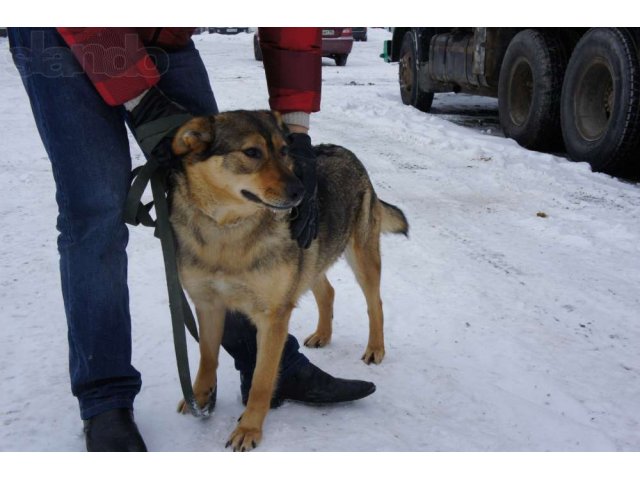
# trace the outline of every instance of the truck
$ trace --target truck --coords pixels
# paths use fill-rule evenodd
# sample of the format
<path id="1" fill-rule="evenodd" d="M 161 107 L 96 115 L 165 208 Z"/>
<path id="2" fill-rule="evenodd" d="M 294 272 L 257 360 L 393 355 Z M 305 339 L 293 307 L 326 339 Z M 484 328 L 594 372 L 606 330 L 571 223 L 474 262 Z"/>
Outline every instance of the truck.
<path id="1" fill-rule="evenodd" d="M 513 139 L 525 148 L 546 152 L 566 152 L 571 160 L 588 162 L 593 170 L 624 177 L 636 177 L 640 172 L 640 28 L 514 28 L 460 27 L 394 27 L 391 40 L 385 42 L 383 56 L 386 61 L 399 63 L 398 74 L 401 102 L 425 112 L 429 112 L 437 92 L 457 92 L 498 98 L 499 121 L 506 137 Z"/>

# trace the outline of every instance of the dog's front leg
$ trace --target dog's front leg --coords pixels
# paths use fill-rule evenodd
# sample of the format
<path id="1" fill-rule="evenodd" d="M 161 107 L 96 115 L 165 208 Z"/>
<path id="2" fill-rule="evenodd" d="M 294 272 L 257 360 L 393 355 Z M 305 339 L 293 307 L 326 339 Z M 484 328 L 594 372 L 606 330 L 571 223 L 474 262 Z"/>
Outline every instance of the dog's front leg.
<path id="1" fill-rule="evenodd" d="M 269 409 L 274 390 L 283 348 L 286 341 L 288 330 L 288 324 L 292 309 L 291 307 L 270 313 L 263 318 L 259 315 L 252 317 L 257 327 L 257 359 L 246 409 L 240 418 L 238 426 L 232 433 L 226 446 L 232 446 L 234 451 L 247 451 L 255 448 L 261 439 L 263 422 Z"/>
<path id="2" fill-rule="evenodd" d="M 217 382 L 217 372 L 219 352 L 224 328 L 225 314 L 225 309 L 223 304 L 219 302 L 211 302 L 207 303 L 197 303 L 196 311 L 199 327 L 200 364 L 193 387 L 195 398 L 201 415 L 209 415 L 215 406 Z M 190 408 L 183 399 L 178 406 L 178 412 L 188 413 Z"/>

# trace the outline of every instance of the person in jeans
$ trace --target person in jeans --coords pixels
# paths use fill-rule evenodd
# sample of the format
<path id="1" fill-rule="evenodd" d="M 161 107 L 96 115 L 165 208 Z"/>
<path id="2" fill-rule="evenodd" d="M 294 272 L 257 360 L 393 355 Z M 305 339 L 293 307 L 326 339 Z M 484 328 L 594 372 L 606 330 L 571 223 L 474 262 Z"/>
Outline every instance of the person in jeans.
<path id="1" fill-rule="evenodd" d="M 147 451 L 133 417 L 133 400 L 141 388 L 141 375 L 131 364 L 131 325 L 127 279 L 127 254 L 128 230 L 122 217 L 132 167 L 126 124 L 147 156 L 171 163 L 166 144 L 187 115 L 209 115 L 219 113 L 203 61 L 190 38 L 193 28 L 9 28 L 11 52 L 29 98 L 37 128 L 51 162 L 56 188 L 58 241 L 62 292 L 68 328 L 69 364 L 72 394 L 78 398 L 88 451 Z M 315 234 L 315 163 L 308 134 L 309 114 L 320 109 L 321 36 L 317 28 L 268 28 L 260 30 L 271 108 L 281 112 L 291 131 L 296 161 L 305 167 L 296 170 L 308 192 L 290 229 L 302 248 L 308 247 Z M 355 400 L 371 394 L 375 389 L 374 383 L 336 378 L 315 367 L 299 350 L 298 341 L 289 334 L 281 362 L 281 372 L 272 405 L 276 406 L 287 399 L 316 404 Z M 229 312 L 227 317 L 222 345 L 231 354 L 240 373 L 242 399 L 246 402 L 256 359 L 256 329 L 243 314 Z"/>

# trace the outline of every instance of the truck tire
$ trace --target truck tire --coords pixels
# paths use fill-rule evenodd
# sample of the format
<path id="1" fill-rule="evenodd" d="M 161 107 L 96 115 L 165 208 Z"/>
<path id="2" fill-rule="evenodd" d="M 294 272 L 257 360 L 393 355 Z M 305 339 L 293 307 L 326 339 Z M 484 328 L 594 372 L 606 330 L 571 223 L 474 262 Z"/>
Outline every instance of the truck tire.
<path id="1" fill-rule="evenodd" d="M 400 50 L 399 63 L 399 80 L 401 97 L 404 104 L 413 106 L 419 110 L 426 112 L 430 110 L 433 100 L 434 92 L 427 92 L 420 90 L 418 83 L 418 66 L 419 58 L 417 49 L 418 47 L 416 34 L 412 31 L 408 31 L 404 35 Z"/>
<path id="2" fill-rule="evenodd" d="M 616 175 L 634 175 L 640 172 L 640 66 L 632 37 L 626 30 L 617 28 L 595 28 L 588 31 L 577 44 L 570 58 L 562 90 L 561 109 L 562 132 L 566 148 L 572 160 L 589 162 L 593 170 Z"/>
<path id="3" fill-rule="evenodd" d="M 506 137 L 514 139 L 525 148 L 542 151 L 556 151 L 562 149 L 562 137 L 560 129 L 560 101 L 563 78 L 567 62 L 567 56 L 564 44 L 554 32 L 528 29 L 516 34 L 507 48 L 500 71 L 498 90 L 499 119 Z"/>
<path id="4" fill-rule="evenodd" d="M 256 61 L 262 61 L 263 59 L 262 53 L 259 41 L 257 35 L 254 35 L 253 40 L 254 53 L 254 57 Z"/>

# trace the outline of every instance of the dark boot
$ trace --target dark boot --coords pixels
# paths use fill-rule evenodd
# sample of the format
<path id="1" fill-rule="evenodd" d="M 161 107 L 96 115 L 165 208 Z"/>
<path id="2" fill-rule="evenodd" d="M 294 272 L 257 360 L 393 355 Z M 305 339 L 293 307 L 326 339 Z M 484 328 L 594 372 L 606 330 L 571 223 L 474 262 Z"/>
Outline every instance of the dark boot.
<path id="1" fill-rule="evenodd" d="M 146 452 L 147 448 L 141 436 L 135 423 L 132 410 L 122 408 L 107 411 L 84 421 L 84 431 L 86 443 L 87 452 Z"/>
<path id="2" fill-rule="evenodd" d="M 271 404 L 271 408 L 277 408 L 286 400 L 291 400 L 309 404 L 319 405 L 358 400 L 371 394 L 377 390 L 374 383 L 358 380 L 348 380 L 334 377 L 330 375 L 311 363 L 306 363 L 294 372 L 280 381 L 276 388 Z M 252 373 L 241 373 L 241 390 L 243 405 L 247 402 L 251 385 Z"/>

